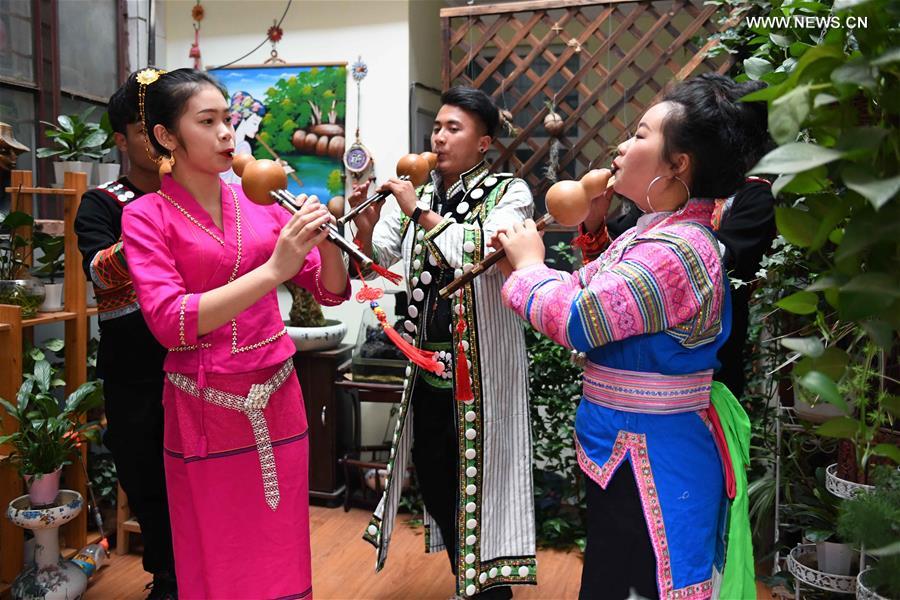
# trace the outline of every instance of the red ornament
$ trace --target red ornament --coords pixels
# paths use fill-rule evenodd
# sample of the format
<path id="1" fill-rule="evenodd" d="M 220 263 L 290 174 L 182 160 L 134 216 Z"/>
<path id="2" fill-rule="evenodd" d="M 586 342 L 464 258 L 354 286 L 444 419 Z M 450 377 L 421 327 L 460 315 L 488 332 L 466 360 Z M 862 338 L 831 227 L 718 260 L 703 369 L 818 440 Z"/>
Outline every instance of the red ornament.
<path id="1" fill-rule="evenodd" d="M 273 25 L 268 29 L 267 34 L 269 40 L 273 43 L 279 42 L 282 39 L 284 31 L 277 25 Z"/>

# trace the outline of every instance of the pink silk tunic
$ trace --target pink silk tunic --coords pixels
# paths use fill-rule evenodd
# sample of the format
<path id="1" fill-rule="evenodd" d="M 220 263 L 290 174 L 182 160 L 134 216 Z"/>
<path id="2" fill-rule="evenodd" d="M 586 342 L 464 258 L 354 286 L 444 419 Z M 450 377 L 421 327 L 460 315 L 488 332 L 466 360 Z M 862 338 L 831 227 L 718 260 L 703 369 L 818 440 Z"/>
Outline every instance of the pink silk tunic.
<path id="1" fill-rule="evenodd" d="M 259 206 L 248 200 L 239 186 L 222 183 L 222 230 L 216 226 L 203 208 L 170 176 L 165 176 L 159 192 L 147 195 L 126 207 L 123 218 L 124 250 L 142 311 L 153 334 L 169 350 L 164 366 L 167 376 L 163 401 L 165 413 L 164 453 L 179 592 L 180 598 L 308 598 L 312 597 L 309 537 L 307 424 L 300 387 L 289 363 L 296 349 L 285 332 L 274 289 L 228 323 L 203 336 L 198 336 L 198 305 L 202 293 L 222 286 L 263 264 L 271 254 L 280 231 L 290 215 L 279 206 Z M 320 283 L 321 260 L 317 249 L 312 249 L 293 281 L 312 292 L 321 304 L 336 305 L 349 298 L 349 279 L 343 296 L 330 293 Z M 258 389 L 266 389 L 264 407 L 249 412 L 241 402 L 246 398 L 257 399 Z M 230 405 L 221 398 L 238 399 Z"/>

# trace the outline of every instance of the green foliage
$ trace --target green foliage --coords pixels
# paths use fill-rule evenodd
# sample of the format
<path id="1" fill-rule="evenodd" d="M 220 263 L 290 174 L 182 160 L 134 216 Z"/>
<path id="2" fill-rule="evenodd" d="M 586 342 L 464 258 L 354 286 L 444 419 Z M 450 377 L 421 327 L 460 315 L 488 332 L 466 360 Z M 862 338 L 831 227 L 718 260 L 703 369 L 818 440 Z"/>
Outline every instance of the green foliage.
<path id="1" fill-rule="evenodd" d="M 280 80 L 266 91 L 265 103 L 267 111 L 262 120 L 258 136 L 281 155 L 296 152 L 291 142 L 293 134 L 297 129 L 307 130 L 320 123 L 343 123 L 347 103 L 342 99 L 346 97 L 346 67 L 323 67 L 303 71 L 292 77 Z M 258 158 L 269 158 L 259 154 Z"/>
<path id="2" fill-rule="evenodd" d="M 893 598 L 900 598 L 900 509 L 900 471 L 886 467 L 880 467 L 874 477 L 876 484 L 874 492 L 857 494 L 854 498 L 843 503 L 838 520 L 838 529 L 843 538 L 859 546 L 865 546 L 866 552 L 878 557 L 865 581 L 872 584 L 880 595 Z"/>
<path id="3" fill-rule="evenodd" d="M 897 460 L 900 454 L 886 449 L 875 440 L 879 427 L 893 427 L 890 387 L 897 376 L 896 363 L 900 325 L 900 278 L 895 267 L 900 256 L 900 135 L 897 125 L 900 109 L 900 2 L 859 1 L 731 0 L 723 3 L 740 16 L 736 26 L 721 38 L 723 51 L 735 53 L 743 72 L 737 79 L 761 79 L 770 85 L 745 99 L 768 102 L 770 133 L 778 146 L 760 160 L 750 173 L 779 174 L 772 188 L 780 202 L 775 214 L 778 232 L 802 254 L 802 271 L 793 285 L 784 285 L 776 305 L 786 313 L 794 336 L 816 340 L 790 349 L 796 352 L 795 380 L 805 397 L 834 404 L 848 414 L 818 428 L 819 434 L 850 439 L 855 445 L 859 478 L 864 482 L 872 455 Z M 794 17 L 830 18 L 831 25 L 815 29 Z M 747 18 L 752 15 L 787 18 L 769 28 Z M 868 19 L 865 26 L 851 27 L 852 20 Z"/>
<path id="4" fill-rule="evenodd" d="M 35 261 L 43 265 L 34 271 L 35 274 L 49 277 L 50 283 L 54 283 L 56 277 L 62 275 L 64 264 L 65 238 L 61 236 L 50 235 L 41 231 L 34 231 L 32 241 L 33 247 L 41 250 L 42 254 L 36 257 Z"/>
<path id="5" fill-rule="evenodd" d="M 33 227 L 34 220 L 32 216 L 26 213 L 18 211 L 13 211 L 4 216 L 0 226 L 0 280 L 13 280 L 19 277 L 31 254 L 31 245 L 28 239 L 21 234 L 23 229 Z"/>
<path id="6" fill-rule="evenodd" d="M 96 438 L 97 431 L 96 424 L 81 423 L 80 419 L 90 410 L 102 403 L 102 388 L 99 381 L 93 381 L 82 384 L 61 403 L 54 396 L 53 390 L 65 384 L 59 379 L 54 377 L 53 369 L 46 359 L 35 360 L 32 372 L 26 374 L 18 392 L 14 403 L 0 398 L 0 403 L 7 414 L 2 418 L 18 420 L 18 430 L 12 434 L 0 436 L 0 444 L 11 444 L 12 452 L 7 459 L 15 464 L 22 475 L 48 474 L 71 462 L 71 455 L 82 440 Z"/>
<path id="7" fill-rule="evenodd" d="M 574 359 L 573 353 L 531 328 L 526 326 L 525 333 L 529 367 L 529 393 L 532 429 L 535 507 L 538 544 L 543 546 L 568 547 L 575 545 L 583 550 L 585 539 L 585 503 L 582 477 L 574 452 L 574 418 L 581 394 L 581 367 Z M 550 248 L 558 258 L 548 259 L 547 263 L 574 263 L 569 244 L 559 244 Z M 565 264 L 554 264 L 558 268 L 565 268 Z"/>
<path id="8" fill-rule="evenodd" d="M 39 148 L 36 153 L 38 158 L 58 157 L 64 161 L 76 161 L 84 159 L 100 159 L 111 150 L 107 147 L 108 133 L 100 124 L 87 122 L 88 118 L 95 108 L 89 107 L 79 115 L 61 115 L 57 117 L 58 124 L 41 121 L 46 127 L 45 135 L 56 143 L 56 148 Z"/>
<path id="9" fill-rule="evenodd" d="M 89 462 L 89 471 L 90 483 L 99 502 L 109 506 L 116 506 L 118 477 L 112 454 L 108 453 L 102 454 L 91 454 Z"/>

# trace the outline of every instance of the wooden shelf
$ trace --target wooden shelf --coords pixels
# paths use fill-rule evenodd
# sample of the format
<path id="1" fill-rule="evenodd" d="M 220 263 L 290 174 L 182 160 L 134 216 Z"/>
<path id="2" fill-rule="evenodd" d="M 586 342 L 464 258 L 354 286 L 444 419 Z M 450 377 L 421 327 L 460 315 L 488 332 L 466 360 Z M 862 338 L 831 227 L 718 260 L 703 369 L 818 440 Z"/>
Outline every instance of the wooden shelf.
<path id="1" fill-rule="evenodd" d="M 141 527 L 139 522 L 134 518 L 130 518 L 122 524 L 122 529 L 130 533 L 141 533 Z"/>
<path id="2" fill-rule="evenodd" d="M 79 190 L 67 188 L 38 187 L 26 186 L 10 186 L 6 188 L 6 193 L 33 194 L 66 195 L 77 195 Z"/>
<path id="3" fill-rule="evenodd" d="M 22 324 L 23 328 L 71 320 L 77 317 L 77 313 L 75 312 L 59 311 L 61 312 L 55 312 L 39 313 L 39 316 L 29 319 L 23 319 Z"/>
<path id="4" fill-rule="evenodd" d="M 67 310 L 51 313 L 42 313 L 31 319 L 23 319 L 21 306 L 0 305 L 0 331 L 2 335 L 0 346 L 0 397 L 14 398 L 22 382 L 22 354 L 23 342 L 29 335 L 27 328 L 50 323 L 64 322 L 64 342 L 66 349 L 64 376 L 67 394 L 72 392 L 87 380 L 88 312 L 86 308 L 86 283 L 81 267 L 82 262 L 74 227 L 75 217 L 83 194 L 87 189 L 87 176 L 83 173 L 66 172 L 64 188 L 45 188 L 32 186 L 32 172 L 16 170 L 11 172 L 11 184 L 7 189 L 11 198 L 10 209 L 32 214 L 34 195 L 38 194 L 57 197 L 63 204 L 65 251 L 64 275 L 65 279 L 64 304 Z M 23 539 L 22 530 L 3 517 L 0 521 L 0 598 L 7 594 L 8 586 L 20 571 L 23 563 Z M 88 534 L 88 516 L 86 510 L 63 526 L 60 532 L 64 557 L 69 558 L 86 545 L 101 540 L 99 533 Z M 16 469 L 7 462 L 0 464 L 0 510 L 5 510 L 8 503 L 23 492 L 23 482 Z M 67 487 L 87 496 L 87 480 L 78 460 L 63 468 Z M 10 419 L 4 419 L 0 425 L 0 434 L 12 434 L 18 424 Z M 2 447 L 0 453 L 8 454 L 8 447 Z M 86 449 L 81 447 L 82 457 L 86 457 Z"/>
<path id="5" fill-rule="evenodd" d="M 89 316 L 93 316 L 97 315 L 99 311 L 98 307 L 90 307 L 86 309 L 86 314 Z"/>

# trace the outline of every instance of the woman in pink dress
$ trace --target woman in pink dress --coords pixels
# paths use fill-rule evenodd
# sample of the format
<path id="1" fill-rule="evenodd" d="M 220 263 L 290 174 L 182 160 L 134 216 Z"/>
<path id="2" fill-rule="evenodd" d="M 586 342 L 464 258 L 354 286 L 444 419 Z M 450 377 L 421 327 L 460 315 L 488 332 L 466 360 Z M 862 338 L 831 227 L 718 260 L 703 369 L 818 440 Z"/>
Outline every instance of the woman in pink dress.
<path id="1" fill-rule="evenodd" d="M 180 598 L 307 598 L 312 597 L 308 513 L 308 456 L 307 425 L 300 387 L 293 370 L 294 346 L 286 334 L 276 299 L 276 286 L 289 279 L 312 292 L 321 304 L 336 305 L 349 298 L 349 282 L 340 251 L 325 239 L 320 227 L 332 218 L 314 197 L 293 217 L 278 206 L 259 206 L 248 200 L 239 185 L 222 183 L 218 174 L 230 168 L 235 139 L 228 104 L 218 82 L 202 72 L 184 68 L 165 74 L 148 68 L 137 76 L 137 97 L 149 141 L 161 155 L 176 159 L 171 174 L 163 177 L 160 189 L 127 206 L 123 219 L 124 250 L 141 307 L 152 333 L 168 350 L 166 361 L 164 452 L 179 593 Z"/>

